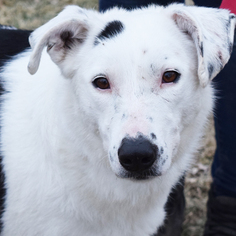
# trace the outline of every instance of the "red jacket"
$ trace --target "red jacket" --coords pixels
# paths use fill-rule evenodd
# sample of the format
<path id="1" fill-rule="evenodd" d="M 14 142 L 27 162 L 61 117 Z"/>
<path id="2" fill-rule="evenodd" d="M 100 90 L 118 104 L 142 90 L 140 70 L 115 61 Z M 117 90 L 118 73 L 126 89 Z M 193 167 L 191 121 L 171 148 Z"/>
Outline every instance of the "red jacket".
<path id="1" fill-rule="evenodd" d="M 223 0 L 221 4 L 220 8 L 229 9 L 232 13 L 236 14 L 236 0 Z"/>

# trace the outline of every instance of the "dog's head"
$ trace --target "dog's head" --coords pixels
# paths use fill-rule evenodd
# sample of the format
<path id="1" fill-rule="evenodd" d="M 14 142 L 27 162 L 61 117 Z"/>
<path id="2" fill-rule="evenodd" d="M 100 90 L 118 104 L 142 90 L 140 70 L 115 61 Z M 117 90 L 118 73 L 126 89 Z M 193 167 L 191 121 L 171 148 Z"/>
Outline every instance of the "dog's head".
<path id="1" fill-rule="evenodd" d="M 60 68 L 62 74 L 71 81 L 80 111 L 88 121 L 88 125 L 101 140 L 103 148 L 107 154 L 111 166 L 116 175 L 123 178 L 145 179 L 164 174 L 184 153 L 189 153 L 195 148 L 192 140 L 197 140 L 212 106 L 212 96 L 209 81 L 215 77 L 228 61 L 232 49 L 233 37 L 235 25 L 235 17 L 226 10 L 220 10 L 209 8 L 186 7 L 177 3 L 166 8 L 154 6 L 129 12 L 121 9 L 113 9 L 104 13 L 85 10 L 75 6 L 68 7 L 52 20 L 38 29 L 31 35 L 30 42 L 33 50 L 28 67 L 30 73 L 34 74 L 38 69 L 42 52 L 45 46 L 54 63 Z"/>

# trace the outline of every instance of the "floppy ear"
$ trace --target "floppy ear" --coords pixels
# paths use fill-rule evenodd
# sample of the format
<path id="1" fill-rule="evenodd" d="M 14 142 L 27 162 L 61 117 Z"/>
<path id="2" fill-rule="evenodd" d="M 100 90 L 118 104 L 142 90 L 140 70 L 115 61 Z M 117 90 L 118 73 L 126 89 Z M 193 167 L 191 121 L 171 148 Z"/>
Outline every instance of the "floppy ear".
<path id="1" fill-rule="evenodd" d="M 68 6 L 60 13 L 54 18 L 44 25 L 35 30 L 30 36 L 29 41 L 32 48 L 32 52 L 28 66 L 28 70 L 30 74 L 35 74 L 37 71 L 40 63 L 41 55 L 43 50 L 47 45 L 47 51 L 51 57 L 55 64 L 60 65 L 65 59 L 69 51 L 75 46 L 82 43 L 86 38 L 89 27 L 87 21 L 87 17 L 84 10 L 76 6 Z"/>
<path id="2" fill-rule="evenodd" d="M 200 7 L 189 7 L 178 4 L 179 5 L 174 4 L 169 6 L 169 10 L 171 10 L 172 17 L 181 31 L 191 36 L 196 48 L 198 59 L 198 75 L 200 80 L 200 84 L 204 87 L 220 72 L 228 61 L 233 47 L 233 41 L 235 26 L 235 15 L 230 13 L 228 10 Z"/>

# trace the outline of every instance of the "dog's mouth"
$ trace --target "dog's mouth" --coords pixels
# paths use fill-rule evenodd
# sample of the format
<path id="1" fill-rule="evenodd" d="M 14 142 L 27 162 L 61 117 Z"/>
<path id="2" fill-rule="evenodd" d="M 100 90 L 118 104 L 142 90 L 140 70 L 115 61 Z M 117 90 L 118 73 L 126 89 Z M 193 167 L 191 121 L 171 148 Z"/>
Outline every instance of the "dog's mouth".
<path id="1" fill-rule="evenodd" d="M 119 175 L 118 176 L 118 177 L 123 178 L 135 180 L 141 181 L 142 180 L 150 180 L 156 177 L 161 176 L 161 173 L 153 168 L 149 168 L 151 169 L 140 172 L 136 172 L 124 171 Z"/>

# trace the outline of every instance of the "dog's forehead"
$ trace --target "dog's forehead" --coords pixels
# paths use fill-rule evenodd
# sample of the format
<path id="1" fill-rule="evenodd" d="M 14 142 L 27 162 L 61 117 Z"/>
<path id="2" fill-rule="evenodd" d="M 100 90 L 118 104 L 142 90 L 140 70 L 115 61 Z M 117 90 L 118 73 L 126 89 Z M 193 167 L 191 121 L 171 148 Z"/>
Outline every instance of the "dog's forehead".
<path id="1" fill-rule="evenodd" d="M 143 10 L 139 10 L 128 12 L 116 9 L 109 12 L 108 16 L 105 14 L 100 16 L 105 19 L 93 33 L 90 43 L 92 50 L 89 58 L 99 58 L 99 61 L 96 60 L 96 65 L 100 64 L 103 66 L 109 65 L 109 69 L 114 67 L 111 65 L 121 68 L 132 70 L 132 67 L 154 68 L 164 66 L 165 63 L 170 63 L 165 66 L 173 68 L 171 62 L 173 59 L 177 63 L 182 60 L 185 53 L 183 51 L 183 47 L 186 48 L 186 40 L 187 36 L 180 31 L 169 15 L 167 15 L 162 7 L 157 7 L 150 10 L 149 8 Z M 176 55 L 180 59 L 176 60 Z"/>
<path id="2" fill-rule="evenodd" d="M 192 59 L 195 54 L 193 44 L 187 35 L 181 32 L 172 18 L 165 13 L 164 9 L 160 7 L 157 12 L 154 8 L 151 12 L 147 9 L 128 12 L 115 9 L 114 14 L 110 14 L 114 11 L 109 12 L 108 17 L 106 14 L 99 16 L 103 19 L 96 25 L 87 42 L 88 47 L 84 47 L 78 57 L 82 54 L 84 60 L 79 64 L 86 68 L 90 68 L 86 72 L 88 80 L 102 74 L 105 75 L 119 87 L 125 86 L 133 81 L 143 81 L 139 83 L 144 83 L 142 78 L 148 81 L 147 86 L 156 81 L 161 79 L 161 75 L 168 69 L 175 69 L 181 72 L 187 70 L 184 61 L 188 62 L 187 68 L 196 66 Z"/>
<path id="3" fill-rule="evenodd" d="M 95 47 L 103 46 L 107 46 L 112 43 L 114 48 L 113 52 L 116 52 L 115 48 L 122 47 L 118 50 L 124 49 L 129 50 L 145 50 L 145 51 L 149 48 L 153 50 L 159 47 L 163 49 L 166 45 L 167 49 L 171 43 L 173 45 L 172 50 L 175 50 L 176 46 L 180 44 L 180 40 L 175 40 L 183 35 L 177 27 L 173 19 L 165 12 L 163 7 L 156 7 L 146 8 L 132 11 L 128 12 L 123 10 L 118 9 L 114 9 L 103 15 L 101 13 L 101 17 L 104 18 L 102 24 L 98 28 L 94 36 L 93 43 Z"/>

